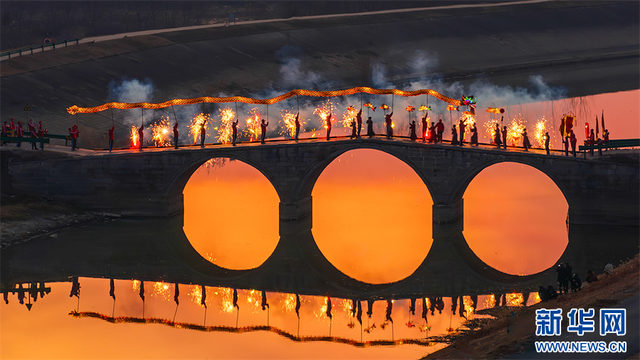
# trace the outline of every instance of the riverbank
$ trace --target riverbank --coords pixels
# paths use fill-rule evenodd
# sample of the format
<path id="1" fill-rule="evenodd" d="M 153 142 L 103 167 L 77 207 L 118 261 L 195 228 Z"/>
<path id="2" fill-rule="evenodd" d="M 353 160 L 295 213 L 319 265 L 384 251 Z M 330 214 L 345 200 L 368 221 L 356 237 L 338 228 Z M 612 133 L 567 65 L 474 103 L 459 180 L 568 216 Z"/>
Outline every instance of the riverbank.
<path id="1" fill-rule="evenodd" d="M 561 296 L 557 299 L 546 302 L 542 302 L 526 307 L 501 307 L 478 312 L 495 316 L 488 319 L 473 319 L 466 324 L 471 330 L 450 335 L 443 340 L 451 341 L 451 345 L 446 348 L 426 356 L 425 359 L 482 359 L 505 358 L 531 358 L 545 354 L 537 354 L 532 346 L 536 340 L 535 331 L 535 310 L 542 308 L 562 308 L 565 315 L 571 308 L 613 308 L 638 296 L 640 288 L 640 258 L 637 254 L 634 258 L 616 267 L 610 275 L 602 274 L 598 275 L 599 281 L 589 284 L 584 282 L 581 291 Z M 627 334 L 632 341 L 627 341 L 631 348 L 632 342 L 637 345 L 638 335 L 638 329 L 628 325 Z M 622 357 L 637 359 L 639 354 L 632 348 Z M 627 322 L 632 322 L 631 315 L 627 315 Z"/>

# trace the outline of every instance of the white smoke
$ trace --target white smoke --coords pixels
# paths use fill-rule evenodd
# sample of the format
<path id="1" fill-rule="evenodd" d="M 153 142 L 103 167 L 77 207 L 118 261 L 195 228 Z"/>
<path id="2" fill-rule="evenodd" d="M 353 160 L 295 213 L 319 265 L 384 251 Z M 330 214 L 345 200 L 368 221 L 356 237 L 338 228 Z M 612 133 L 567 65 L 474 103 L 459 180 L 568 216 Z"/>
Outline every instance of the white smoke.
<path id="1" fill-rule="evenodd" d="M 140 102 L 149 102 L 151 101 L 154 88 L 152 81 L 146 77 L 143 81 L 136 79 L 129 80 L 125 79 L 120 80 L 119 84 L 112 80 L 108 85 L 109 93 L 109 98 L 113 99 L 114 101 L 131 103 Z"/>

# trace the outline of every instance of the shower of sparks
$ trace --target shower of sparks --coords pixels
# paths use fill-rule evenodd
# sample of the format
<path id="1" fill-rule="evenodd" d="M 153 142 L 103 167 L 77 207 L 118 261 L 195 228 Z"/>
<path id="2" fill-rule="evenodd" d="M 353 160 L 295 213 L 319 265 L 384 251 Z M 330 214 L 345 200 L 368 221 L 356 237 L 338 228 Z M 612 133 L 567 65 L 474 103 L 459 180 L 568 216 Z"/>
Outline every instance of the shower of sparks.
<path id="1" fill-rule="evenodd" d="M 164 117 L 157 121 L 151 126 L 152 134 L 152 140 L 157 147 L 163 147 L 167 145 L 170 131 L 169 119 Z"/>
<path id="2" fill-rule="evenodd" d="M 474 313 L 475 309 L 473 306 L 473 302 L 470 296 L 463 296 L 463 303 L 465 307 L 465 316 L 467 319 Z"/>
<path id="3" fill-rule="evenodd" d="M 230 108 L 228 107 L 223 109 L 219 109 L 220 125 L 213 129 L 217 130 L 218 135 L 216 140 L 221 143 L 226 144 L 231 141 L 232 133 L 232 123 L 235 119 L 235 112 Z"/>
<path id="4" fill-rule="evenodd" d="M 516 116 L 511 122 L 507 128 L 507 140 L 511 142 L 513 146 L 517 146 L 518 143 L 522 137 L 525 127 L 524 121 L 520 118 Z"/>
<path id="5" fill-rule="evenodd" d="M 543 148 L 544 146 L 545 141 L 544 136 L 546 132 L 547 132 L 546 127 L 547 120 L 543 117 L 542 119 L 538 121 L 535 125 L 535 129 L 534 136 L 536 140 L 538 143 L 539 147 Z"/>
<path id="6" fill-rule="evenodd" d="M 487 297 L 484 302 L 484 308 L 494 308 L 496 304 L 496 302 L 495 295 L 492 294 L 488 296 Z"/>
<path id="7" fill-rule="evenodd" d="M 470 133 L 471 126 L 476 123 L 476 120 L 475 116 L 465 112 L 465 113 L 461 114 L 463 115 L 458 119 L 462 121 L 465 126 L 465 129 L 464 134 L 460 134 L 460 139 L 464 139 L 465 135 Z"/>
<path id="8" fill-rule="evenodd" d="M 523 295 L 520 293 L 509 293 L 511 294 L 506 294 L 506 300 L 507 306 L 522 306 L 524 299 Z"/>
<path id="9" fill-rule="evenodd" d="M 296 128 L 295 121 L 297 113 L 285 109 L 280 112 L 282 118 L 280 121 L 280 134 L 291 139 L 295 137 Z M 300 125 L 302 127 L 304 123 L 299 119 Z"/>
<path id="10" fill-rule="evenodd" d="M 351 128 L 351 122 L 355 120 L 358 112 L 352 104 L 350 107 L 349 105 L 343 114 L 342 125 L 342 126 L 346 128 Z"/>
<path id="11" fill-rule="evenodd" d="M 325 129 L 327 128 L 326 119 L 329 114 L 332 114 L 333 104 L 330 100 L 325 100 L 327 101 L 322 102 L 319 106 L 314 109 L 313 114 L 317 114 L 320 119 L 320 121 L 322 125 Z M 332 115 L 330 121 L 334 122 L 333 121 L 334 116 Z"/>
<path id="12" fill-rule="evenodd" d="M 204 128 L 205 128 L 205 131 L 208 131 L 210 127 L 211 121 L 209 114 L 200 113 L 193 118 L 190 125 L 189 124 L 190 133 L 193 138 L 195 144 L 199 142 L 200 138 L 200 130 L 202 123 L 206 121 Z"/>
<path id="13" fill-rule="evenodd" d="M 170 284 L 162 282 L 156 282 L 155 281 L 153 290 L 152 295 L 153 296 L 161 297 L 163 300 L 170 301 L 171 299 L 171 293 Z"/>
<path id="14" fill-rule="evenodd" d="M 138 131 L 138 127 L 134 125 L 131 128 L 130 136 L 132 147 L 134 147 L 134 148 L 139 146 Z"/>
<path id="15" fill-rule="evenodd" d="M 245 121 L 246 125 L 246 129 L 244 131 L 245 136 L 249 138 L 251 142 L 259 139 L 261 132 L 261 116 L 256 106 L 249 111 L 249 115 Z"/>

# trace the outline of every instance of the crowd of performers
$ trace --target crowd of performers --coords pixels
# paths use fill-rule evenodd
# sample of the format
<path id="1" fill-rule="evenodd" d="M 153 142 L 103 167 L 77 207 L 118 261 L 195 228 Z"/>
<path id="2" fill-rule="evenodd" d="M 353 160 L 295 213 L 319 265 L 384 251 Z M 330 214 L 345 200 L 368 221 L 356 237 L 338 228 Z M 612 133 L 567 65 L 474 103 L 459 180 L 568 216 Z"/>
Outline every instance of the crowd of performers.
<path id="1" fill-rule="evenodd" d="M 2 128 L 2 136 L 8 138 L 16 138 L 17 147 L 21 147 L 21 139 L 28 138 L 36 139 L 37 138 L 41 139 L 49 132 L 43 126 L 42 121 L 39 121 L 37 127 L 31 118 L 28 121 L 27 126 L 26 137 L 22 122 L 18 121 L 16 125 L 13 117 L 8 121 L 4 121 Z M 37 142 L 33 141 L 31 144 L 33 150 L 37 150 Z M 43 150 L 44 146 L 44 142 L 40 142 L 40 149 Z M 4 140 L 1 145 L 6 145 L 8 141 Z"/>

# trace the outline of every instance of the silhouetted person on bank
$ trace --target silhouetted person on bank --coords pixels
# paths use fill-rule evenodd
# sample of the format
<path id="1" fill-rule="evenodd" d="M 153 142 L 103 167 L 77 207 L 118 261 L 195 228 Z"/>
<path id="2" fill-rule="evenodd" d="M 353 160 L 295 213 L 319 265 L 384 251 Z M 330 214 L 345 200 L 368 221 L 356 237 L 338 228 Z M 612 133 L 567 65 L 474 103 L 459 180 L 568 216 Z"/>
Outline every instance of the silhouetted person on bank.
<path id="1" fill-rule="evenodd" d="M 389 139 L 393 137 L 392 117 L 393 113 L 393 112 L 390 113 L 385 115 L 385 123 L 387 131 L 387 139 Z"/>
<path id="2" fill-rule="evenodd" d="M 297 142 L 299 139 L 300 128 L 301 126 L 299 119 L 299 113 L 297 113 L 294 124 L 295 126 L 295 135 L 294 140 Z"/>
<path id="3" fill-rule="evenodd" d="M 547 156 L 549 153 L 550 155 L 550 137 L 548 132 L 546 132 L 543 137 L 544 137 L 544 144 Z"/>
<path id="4" fill-rule="evenodd" d="M 371 137 L 375 136 L 375 134 L 373 128 L 373 122 L 371 117 L 368 117 L 367 122 L 366 120 L 367 126 L 367 136 L 371 138 Z"/>
<path id="5" fill-rule="evenodd" d="M 109 144 L 109 152 L 112 152 L 114 137 L 114 132 L 115 128 L 113 125 L 112 128 L 108 130 Z"/>
<path id="6" fill-rule="evenodd" d="M 266 136 L 267 128 L 269 124 L 268 122 L 265 122 L 265 119 L 262 119 L 261 124 L 261 144 L 265 144 L 265 140 Z"/>
<path id="7" fill-rule="evenodd" d="M 587 283 L 591 283 L 599 280 L 597 276 L 592 270 L 588 270 L 586 277 L 586 279 Z"/>
<path id="8" fill-rule="evenodd" d="M 563 292 L 566 273 L 565 265 L 561 262 L 556 269 L 557 274 L 558 290 L 561 294 Z"/>
<path id="9" fill-rule="evenodd" d="M 493 141 L 495 145 L 499 148 L 501 147 L 501 134 L 499 125 L 496 123 L 494 132 L 494 136 Z"/>
<path id="10" fill-rule="evenodd" d="M 357 136 L 357 132 L 356 121 L 351 121 L 350 125 L 352 130 L 351 134 L 349 138 L 351 139 L 355 139 Z"/>
<path id="11" fill-rule="evenodd" d="M 239 121 L 239 120 L 234 121 L 236 122 L 232 122 L 232 146 L 236 146 L 237 134 L 237 128 Z"/>
<path id="12" fill-rule="evenodd" d="M 540 298 L 541 302 L 546 302 L 550 300 L 550 296 L 547 290 L 544 286 L 540 285 L 539 287 L 538 294 Z"/>
<path id="13" fill-rule="evenodd" d="M 505 150 L 507 147 L 507 132 L 508 134 L 507 128 L 505 125 L 502 130 L 502 143 Z"/>
<path id="14" fill-rule="evenodd" d="M 204 146 L 206 135 L 206 129 L 205 127 L 207 120 L 205 120 L 201 123 L 200 128 L 200 134 L 201 140 L 200 142 L 201 148 L 204 148 Z"/>
<path id="15" fill-rule="evenodd" d="M 453 125 L 451 132 L 452 136 L 451 143 L 451 145 L 458 145 L 458 135 L 456 127 L 456 125 Z"/>
<path id="16" fill-rule="evenodd" d="M 142 151 L 142 149 L 144 138 L 143 125 L 141 125 L 141 126 L 138 130 L 139 149 L 139 151 Z"/>
<path id="17" fill-rule="evenodd" d="M 581 289 L 582 282 L 578 275 L 579 274 L 574 274 L 572 278 L 570 279 L 571 289 L 574 292 L 576 292 Z"/>
<path id="18" fill-rule="evenodd" d="M 444 124 L 441 118 L 438 122 L 436 125 L 437 137 L 437 142 L 442 142 L 443 140 L 443 135 L 445 128 Z"/>
<path id="19" fill-rule="evenodd" d="M 459 146 L 463 146 L 464 145 L 464 141 L 466 125 L 462 119 L 459 122 Z"/>
<path id="20" fill-rule="evenodd" d="M 549 295 L 549 299 L 556 299 L 558 298 L 558 294 L 554 288 L 553 289 L 552 285 L 548 285 L 547 290 L 547 291 Z"/>
<path id="21" fill-rule="evenodd" d="M 424 117 L 421 118 L 422 132 L 422 136 L 423 142 L 426 142 L 427 137 L 428 125 L 427 118 L 427 114 L 425 114 Z M 429 140 L 431 140 L 430 138 Z"/>
<path id="22" fill-rule="evenodd" d="M 476 124 L 475 126 L 475 122 L 471 127 L 470 129 L 471 133 L 470 145 L 473 145 L 478 146 L 478 134 Z"/>
<path id="23" fill-rule="evenodd" d="M 577 139 L 573 130 L 573 128 L 570 133 L 570 140 L 572 151 L 573 156 L 576 157 L 576 151 Z"/>
<path id="24" fill-rule="evenodd" d="M 526 152 L 527 151 L 529 150 L 527 149 L 531 147 L 531 144 L 529 140 L 526 128 L 525 128 L 523 132 L 523 146 Z"/>
<path id="25" fill-rule="evenodd" d="M 569 262 L 565 263 L 564 270 L 563 285 L 565 293 L 568 293 L 570 288 L 570 283 L 571 279 L 573 276 L 572 267 L 567 263 Z"/>
<path id="26" fill-rule="evenodd" d="M 360 109 L 356 116 L 357 132 L 357 138 L 360 138 L 361 136 L 361 130 L 363 121 L 362 120 L 362 109 Z"/>
<path id="27" fill-rule="evenodd" d="M 176 121 L 173 128 L 174 139 L 174 143 L 175 149 L 178 149 L 179 131 L 178 133 L 178 122 Z"/>
<path id="28" fill-rule="evenodd" d="M 416 128 L 416 124 L 415 120 L 410 123 L 410 138 L 413 142 L 414 141 L 417 139 Z"/>
<path id="29" fill-rule="evenodd" d="M 332 115 L 330 112 L 325 119 L 326 133 L 326 140 L 329 141 L 330 139 L 330 134 L 332 126 L 331 119 Z"/>

